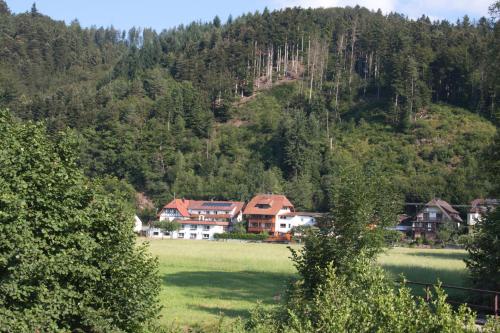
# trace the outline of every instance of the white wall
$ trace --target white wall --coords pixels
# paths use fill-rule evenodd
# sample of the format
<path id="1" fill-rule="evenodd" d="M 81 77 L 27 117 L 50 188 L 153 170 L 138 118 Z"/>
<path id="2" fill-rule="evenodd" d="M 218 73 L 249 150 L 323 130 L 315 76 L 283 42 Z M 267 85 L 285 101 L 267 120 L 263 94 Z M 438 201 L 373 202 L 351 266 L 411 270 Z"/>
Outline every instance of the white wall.
<path id="1" fill-rule="evenodd" d="M 217 233 L 221 233 L 225 232 L 223 226 L 217 225 L 205 225 L 187 224 L 183 224 L 181 229 L 174 233 L 173 238 L 181 239 L 212 240 L 214 239 L 213 235 Z M 194 238 L 191 236 L 194 235 Z"/>
<path id="2" fill-rule="evenodd" d="M 204 240 L 214 240 L 214 234 L 219 233 L 225 232 L 224 227 L 217 225 L 196 225 L 196 229 L 192 231 L 190 224 L 182 224 L 180 230 L 173 232 L 171 236 L 169 233 L 164 233 L 158 228 L 149 228 L 146 232 L 146 237 L 157 238 L 164 238 L 181 239 Z M 195 238 L 191 238 L 191 234 L 195 234 Z M 209 227 L 209 230 L 206 230 L 205 227 Z"/>
<path id="3" fill-rule="evenodd" d="M 143 228 L 142 227 L 142 222 L 138 216 L 136 214 L 134 217 L 134 226 L 133 231 L 137 233 L 139 233 L 141 232 Z"/>
<path id="4" fill-rule="evenodd" d="M 470 225 L 475 225 L 481 218 L 481 214 L 477 213 L 468 213 L 467 218 L 467 224 Z"/>
<path id="5" fill-rule="evenodd" d="M 278 216 L 276 222 L 276 231 L 284 233 L 288 232 L 294 227 L 305 225 L 314 225 L 316 222 L 315 218 L 312 216 L 297 215 L 293 216 L 283 216 Z"/>

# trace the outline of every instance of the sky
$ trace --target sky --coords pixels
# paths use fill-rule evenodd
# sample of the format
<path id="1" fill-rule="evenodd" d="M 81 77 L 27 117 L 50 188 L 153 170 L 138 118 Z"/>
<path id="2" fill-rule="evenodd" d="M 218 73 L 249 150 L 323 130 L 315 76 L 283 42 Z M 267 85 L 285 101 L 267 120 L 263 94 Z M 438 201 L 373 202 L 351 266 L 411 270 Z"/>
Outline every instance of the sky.
<path id="1" fill-rule="evenodd" d="M 112 25 L 118 29 L 128 29 L 134 26 L 139 27 L 150 27 L 159 31 L 182 24 L 187 24 L 193 21 L 210 21 L 217 15 L 225 22 L 229 15 L 236 17 L 244 13 L 250 12 L 261 11 L 266 7 L 274 9 L 297 6 L 306 7 L 339 7 L 360 5 L 373 10 L 381 9 L 385 13 L 395 11 L 406 15 L 411 18 L 417 18 L 424 14 L 434 20 L 439 19 L 446 19 L 453 22 L 467 14 L 472 19 L 477 19 L 483 16 L 487 16 L 487 8 L 495 0 L 204 0 L 75 0 L 35 0 L 39 12 L 58 20 L 63 20 L 68 23 L 77 18 L 82 26 L 88 27 L 92 25 L 108 27 Z M 29 11 L 34 0 L 5 0 L 13 13 L 20 13 Z"/>

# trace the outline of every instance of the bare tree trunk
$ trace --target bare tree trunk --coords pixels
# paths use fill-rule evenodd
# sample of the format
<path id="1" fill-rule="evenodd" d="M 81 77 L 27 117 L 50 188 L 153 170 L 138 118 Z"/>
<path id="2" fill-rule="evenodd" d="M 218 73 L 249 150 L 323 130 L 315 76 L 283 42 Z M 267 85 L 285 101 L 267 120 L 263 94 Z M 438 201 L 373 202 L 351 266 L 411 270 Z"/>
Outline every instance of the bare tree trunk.
<path id="1" fill-rule="evenodd" d="M 353 26 L 351 40 L 351 51 L 350 60 L 349 77 L 349 81 L 348 82 L 349 86 L 349 90 L 351 93 L 352 74 L 354 63 L 354 52 L 356 40 L 357 17 L 353 22 Z"/>

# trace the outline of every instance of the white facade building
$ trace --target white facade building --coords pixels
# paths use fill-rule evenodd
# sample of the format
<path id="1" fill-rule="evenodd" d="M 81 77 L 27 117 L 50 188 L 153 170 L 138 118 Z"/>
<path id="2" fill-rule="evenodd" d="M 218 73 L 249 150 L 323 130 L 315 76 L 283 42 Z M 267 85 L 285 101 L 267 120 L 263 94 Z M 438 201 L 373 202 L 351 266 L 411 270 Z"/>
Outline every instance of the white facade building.
<path id="1" fill-rule="evenodd" d="M 308 212 L 286 212 L 278 215 L 277 228 L 278 232 L 285 233 L 290 232 L 294 228 L 300 226 L 314 226 L 316 223 L 316 219 L 322 215 L 320 213 Z"/>
<path id="2" fill-rule="evenodd" d="M 175 239 L 206 240 L 213 240 L 215 234 L 229 231 L 234 223 L 242 222 L 242 214 L 243 202 L 223 201 L 203 201 L 179 199 L 175 199 L 166 205 L 160 212 L 158 216 L 159 220 L 177 221 L 181 226 L 179 230 L 171 233 L 164 233 L 157 228 L 151 228 L 148 234 L 149 237 L 162 238 L 168 237 Z"/>

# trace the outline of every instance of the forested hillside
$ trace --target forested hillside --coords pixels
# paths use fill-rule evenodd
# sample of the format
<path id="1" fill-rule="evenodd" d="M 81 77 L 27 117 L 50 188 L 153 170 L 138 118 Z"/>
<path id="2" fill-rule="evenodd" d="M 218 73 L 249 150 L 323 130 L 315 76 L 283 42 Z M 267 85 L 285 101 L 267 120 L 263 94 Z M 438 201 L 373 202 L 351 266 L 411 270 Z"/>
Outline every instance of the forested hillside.
<path id="1" fill-rule="evenodd" d="M 337 168 L 359 163 L 374 165 L 390 178 L 397 191 L 410 201 L 424 201 L 436 196 L 458 203 L 466 203 L 473 198 L 490 194 L 495 184 L 483 162 L 492 156 L 496 127 L 500 122 L 500 27 L 496 18 L 483 18 L 473 23 L 466 17 L 457 22 L 431 21 L 426 16 L 413 21 L 399 14 L 385 15 L 362 8 L 291 9 L 250 13 L 223 23 L 218 17 L 208 23 L 194 23 L 159 32 L 134 28 L 125 33 L 112 28 L 82 28 L 77 21 L 65 25 L 39 13 L 35 7 L 23 14 L 11 14 L 6 3 L 0 0 L 0 108 L 7 107 L 20 119 L 45 121 L 50 134 L 69 129 L 79 139 L 81 167 L 91 177 L 114 176 L 131 184 L 137 192 L 144 192 L 159 205 L 175 195 L 196 198 L 247 199 L 257 192 L 286 193 L 300 209 L 325 210 L 329 208 L 328 196 Z"/>

